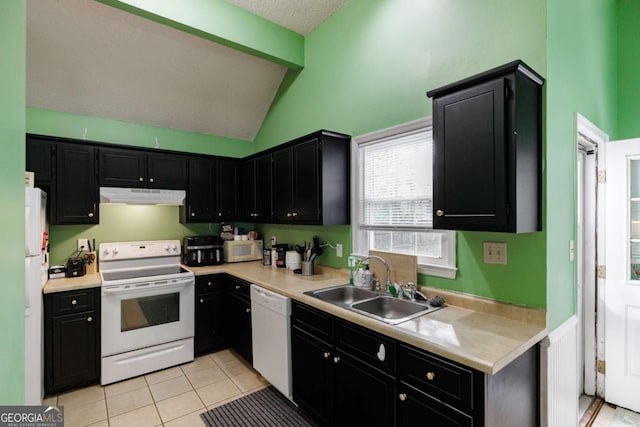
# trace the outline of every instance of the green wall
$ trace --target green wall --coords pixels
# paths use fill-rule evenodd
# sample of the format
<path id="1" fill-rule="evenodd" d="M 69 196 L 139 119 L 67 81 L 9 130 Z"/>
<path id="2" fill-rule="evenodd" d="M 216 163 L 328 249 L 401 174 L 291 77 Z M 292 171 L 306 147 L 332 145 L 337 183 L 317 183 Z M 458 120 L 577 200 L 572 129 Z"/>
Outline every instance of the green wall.
<path id="1" fill-rule="evenodd" d="M 618 92 L 618 128 L 617 139 L 635 138 L 640 137 L 640 102 L 640 85 L 637 78 L 640 74 L 640 55 L 638 51 L 640 44 L 640 0 L 618 0 L 617 27 L 618 31 L 617 46 L 617 61 Z"/>
<path id="2" fill-rule="evenodd" d="M 2 272 L 2 296 L 0 300 L 0 327 L 1 333 L 0 358 L 0 405 L 22 404 L 24 400 L 24 295 L 24 250 L 25 244 L 24 229 L 24 216 L 25 114 L 26 48 L 26 1 L 11 1 L 3 4 L 0 16 L 0 114 L 0 145 L 2 152 L 0 159 L 0 199 L 2 206 L 0 226 L 0 246 L 5 249 L 0 260 L 0 272 Z"/>
<path id="3" fill-rule="evenodd" d="M 299 72 L 289 71 L 255 141 L 257 151 L 322 128 L 343 132 L 355 136 L 431 115 L 431 101 L 424 96 L 426 91 L 519 58 L 544 75 L 546 71 L 545 3 L 526 0 L 439 1 L 435 0 L 352 0 L 305 38 L 305 69 Z M 458 277 L 454 280 L 420 276 L 419 283 L 536 307 L 546 307 L 545 232 L 522 235 L 464 232 L 458 234 Z M 482 241 L 507 241 L 509 265 L 503 266 L 482 264 Z M 287 229 L 287 243 L 301 243 L 314 233 L 324 237 L 324 227 L 306 228 Z M 335 242 L 343 243 L 345 255 L 351 250 L 351 236 L 349 227 L 330 231 Z M 346 268 L 346 257 L 321 259 L 320 263 Z M 275 233 L 281 241 L 282 227 L 260 226 L 265 234 Z"/>
<path id="4" fill-rule="evenodd" d="M 103 142 L 153 148 L 157 137 L 160 148 L 187 152 L 235 157 L 243 157 L 253 152 L 253 142 L 198 133 L 138 124 L 95 117 L 79 115 L 43 109 L 28 107 L 26 111 L 26 127 L 28 133 L 82 139 L 86 128 L 86 139 L 90 141 Z"/>
<path id="5" fill-rule="evenodd" d="M 615 139 L 616 127 L 617 84 L 616 79 L 616 0 L 568 0 L 563 1 L 548 1 L 547 22 L 547 73 L 546 126 L 547 138 L 546 171 L 547 187 L 546 191 L 547 215 L 546 219 L 547 245 L 546 267 L 548 324 L 550 331 L 575 313 L 576 289 L 576 264 L 569 260 L 569 240 L 576 240 L 576 169 L 575 113 L 580 113 Z"/>

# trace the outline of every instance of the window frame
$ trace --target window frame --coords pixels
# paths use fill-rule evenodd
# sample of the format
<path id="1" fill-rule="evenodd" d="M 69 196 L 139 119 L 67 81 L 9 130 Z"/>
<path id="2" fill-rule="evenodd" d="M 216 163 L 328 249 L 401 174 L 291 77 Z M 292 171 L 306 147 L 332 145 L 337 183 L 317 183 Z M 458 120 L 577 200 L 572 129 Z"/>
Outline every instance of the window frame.
<path id="1" fill-rule="evenodd" d="M 352 244 L 354 255 L 363 257 L 369 254 L 356 252 L 364 245 L 360 238 L 362 232 L 367 231 L 360 226 L 360 182 L 361 178 L 360 163 L 360 147 L 369 144 L 385 139 L 407 133 L 423 130 L 433 130 L 433 121 L 431 116 L 379 130 L 352 138 L 351 148 L 352 152 L 351 161 L 352 173 L 351 192 L 352 196 L 351 201 Z M 395 231 L 406 231 L 410 232 L 429 231 L 443 234 L 449 244 L 442 244 L 442 263 L 435 264 L 419 262 L 417 267 L 418 273 L 433 276 L 455 279 L 457 272 L 456 256 L 457 240 L 457 232 L 452 230 L 435 230 L 431 228 L 417 227 L 413 229 L 399 229 Z M 380 230 L 394 230 L 389 227 L 375 227 Z M 372 229 L 367 226 L 367 230 Z"/>

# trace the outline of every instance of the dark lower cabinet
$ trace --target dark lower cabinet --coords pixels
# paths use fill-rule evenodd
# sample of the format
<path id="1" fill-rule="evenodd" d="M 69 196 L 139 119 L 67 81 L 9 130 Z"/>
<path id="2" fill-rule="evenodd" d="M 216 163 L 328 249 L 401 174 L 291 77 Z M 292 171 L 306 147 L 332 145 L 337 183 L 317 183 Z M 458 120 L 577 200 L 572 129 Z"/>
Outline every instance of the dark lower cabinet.
<path id="1" fill-rule="evenodd" d="M 539 415 L 538 349 L 536 345 L 494 375 L 489 375 L 431 353 L 394 340 L 301 303 L 294 301 L 292 305 L 292 368 L 293 400 L 321 425 L 342 426 L 364 425 L 371 426 L 402 426 L 431 425 L 441 427 L 475 426 L 529 427 L 538 426 Z"/>
<path id="2" fill-rule="evenodd" d="M 100 377 L 100 288 L 63 292 L 44 295 L 44 301 L 45 329 L 44 333 L 45 343 L 45 393 L 48 395 L 98 382 Z"/>
<path id="3" fill-rule="evenodd" d="M 394 424 L 394 402 L 395 389 L 394 364 L 387 364 L 387 360 L 393 360 L 395 352 L 393 348 L 387 348 L 390 340 L 373 332 L 341 320 L 337 320 L 322 312 L 295 301 L 292 305 L 292 371 L 293 397 L 295 402 L 322 425 L 341 426 L 363 425 L 372 426 L 388 426 Z M 343 339 L 347 334 L 354 342 L 354 347 L 345 346 Z M 350 351 L 356 346 L 362 346 L 360 351 Z"/>
<path id="4" fill-rule="evenodd" d="M 337 350 L 333 359 L 334 367 L 334 425 L 348 427 L 357 425 L 386 427 L 394 425 L 394 404 L 395 378 L 376 369 L 356 358 L 352 357 L 348 354 Z"/>
<path id="5" fill-rule="evenodd" d="M 231 276 L 226 276 L 226 295 L 225 304 L 226 310 L 225 329 L 226 341 L 229 347 L 234 350 L 249 362 L 252 362 L 252 338 L 251 315 L 251 306 L 249 290 L 249 283 Z"/>
<path id="6" fill-rule="evenodd" d="M 409 386 L 403 382 L 400 382 L 398 388 L 397 419 L 397 426 L 413 426 L 420 425 L 427 419 L 430 425 L 441 427 L 470 427 L 475 425 L 474 420 L 471 416 L 442 403 L 427 394 L 421 392 Z"/>
<path id="7" fill-rule="evenodd" d="M 213 351 L 225 347 L 225 342 L 223 336 L 225 316 L 224 315 L 224 303 L 225 299 L 224 290 L 224 283 L 220 275 L 196 276 L 195 326 L 194 353 L 198 355 Z"/>
<path id="8" fill-rule="evenodd" d="M 295 402 L 322 425 L 330 425 L 333 418 L 333 375 L 332 346 L 297 327 L 293 326 L 291 331 L 292 367 L 292 389 Z"/>

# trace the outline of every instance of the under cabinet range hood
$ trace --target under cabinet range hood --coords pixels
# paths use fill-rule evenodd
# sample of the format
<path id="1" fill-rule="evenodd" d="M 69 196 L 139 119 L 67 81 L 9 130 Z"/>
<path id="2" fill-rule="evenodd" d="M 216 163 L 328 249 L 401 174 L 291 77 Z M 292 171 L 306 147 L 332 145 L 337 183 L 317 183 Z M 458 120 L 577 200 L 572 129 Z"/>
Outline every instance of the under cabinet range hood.
<path id="1" fill-rule="evenodd" d="M 186 197 L 186 190 L 180 190 L 155 189 L 141 188 L 100 187 L 100 203 L 138 204 L 151 205 L 183 205 Z"/>

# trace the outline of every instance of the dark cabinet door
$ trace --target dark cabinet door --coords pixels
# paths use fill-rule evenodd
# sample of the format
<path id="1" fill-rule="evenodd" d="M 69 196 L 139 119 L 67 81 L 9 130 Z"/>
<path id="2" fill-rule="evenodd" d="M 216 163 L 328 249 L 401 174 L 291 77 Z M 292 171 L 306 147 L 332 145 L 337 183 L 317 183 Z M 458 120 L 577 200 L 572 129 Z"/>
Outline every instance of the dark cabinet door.
<path id="1" fill-rule="evenodd" d="M 320 220 L 319 203 L 320 192 L 319 185 L 320 181 L 319 158 L 319 152 L 318 139 L 313 140 L 293 146 L 293 210 L 292 214 L 295 222 L 308 223 L 318 223 Z"/>
<path id="2" fill-rule="evenodd" d="M 505 80 L 500 78 L 434 100 L 434 228 L 463 228 L 467 226 L 505 226 L 507 221 L 507 177 L 505 147 Z"/>
<path id="3" fill-rule="evenodd" d="M 292 383 L 293 399 L 303 410 L 307 412 L 323 425 L 332 425 L 333 417 L 334 385 L 333 380 L 333 351 L 332 346 L 295 327 L 292 327 L 291 338 L 292 364 Z M 365 425 L 360 422 L 351 425 Z M 374 399 L 378 401 L 377 395 Z"/>
<path id="4" fill-rule="evenodd" d="M 147 185 L 149 188 L 168 189 L 174 189 L 183 190 L 186 188 L 187 176 L 187 158 L 184 156 L 161 153 L 156 154 L 152 153 L 147 154 Z"/>
<path id="5" fill-rule="evenodd" d="M 95 147 L 73 144 L 58 143 L 56 157 L 56 207 L 55 224 L 95 224 L 99 222 L 98 213 L 98 190 L 95 165 Z"/>
<path id="6" fill-rule="evenodd" d="M 147 186 L 146 156 L 143 152 L 135 150 L 112 148 L 99 148 L 99 181 L 101 186 L 108 187 L 117 187 L 138 188 Z"/>
<path id="7" fill-rule="evenodd" d="M 217 194 L 217 214 L 218 221 L 231 221 L 236 219 L 237 211 L 236 196 L 237 198 L 237 175 L 236 177 L 237 162 L 232 159 L 219 159 L 217 162 L 217 178 L 216 182 Z"/>
<path id="8" fill-rule="evenodd" d="M 255 159 L 249 159 L 240 162 L 238 165 L 238 194 L 237 198 L 238 208 L 238 218 L 242 221 L 249 222 L 253 222 L 255 218 L 255 164 Z"/>
<path id="9" fill-rule="evenodd" d="M 433 98 L 433 198 L 434 228 L 443 229 L 524 233 L 541 231 L 542 157 L 542 86 L 545 80 L 521 61 L 517 60 L 460 81 L 430 91 L 426 94 Z"/>
<path id="10" fill-rule="evenodd" d="M 196 288 L 197 288 L 195 307 L 195 354 L 201 354 L 215 350 L 224 347 L 225 343 L 223 336 L 223 329 L 225 324 L 224 307 L 224 292 L 223 283 L 221 283 L 215 278 L 211 276 L 197 278 Z"/>
<path id="11" fill-rule="evenodd" d="M 396 409 L 397 419 L 396 425 L 399 427 L 422 425 L 428 420 L 429 425 L 441 427 L 471 427 L 475 425 L 483 425 L 482 419 L 474 423 L 474 419 L 469 415 L 459 411 L 401 382 L 399 384 Z"/>
<path id="12" fill-rule="evenodd" d="M 394 425 L 394 398 L 395 378 L 388 375 L 338 350 L 333 358 L 334 367 L 335 389 L 334 403 L 335 409 L 334 426 L 346 426 L 360 425 L 385 427 Z"/>
<path id="13" fill-rule="evenodd" d="M 51 359 L 53 364 L 51 368 L 51 381 L 48 385 L 46 392 L 50 394 L 60 390 L 68 389 L 76 386 L 97 381 L 99 377 L 96 351 L 97 329 L 97 323 L 96 312 L 90 311 L 81 313 L 53 317 L 52 322 Z"/>
<path id="14" fill-rule="evenodd" d="M 198 158 L 194 157 L 189 159 L 188 170 L 188 175 L 187 198 L 185 206 L 181 208 L 183 222 L 193 223 L 202 222 L 212 222 L 216 220 L 215 203 L 214 204 L 215 191 L 214 187 L 215 181 L 215 168 L 216 164 L 215 160 L 204 158 Z"/>
<path id="15" fill-rule="evenodd" d="M 228 309 L 228 314 L 227 319 L 229 322 L 226 328 L 228 345 L 249 362 L 252 362 L 251 307 L 249 300 L 245 298 L 234 295 L 230 295 L 225 302 Z"/>
<path id="16" fill-rule="evenodd" d="M 255 198 L 254 221 L 263 223 L 272 221 L 272 164 L 271 155 L 267 154 L 254 159 L 255 165 Z"/>
<path id="17" fill-rule="evenodd" d="M 35 181 L 36 187 L 42 188 L 39 184 L 52 182 L 54 177 L 53 161 L 54 157 L 54 144 L 50 142 L 36 139 L 28 138 L 26 142 L 26 171 L 34 172 Z"/>
<path id="18" fill-rule="evenodd" d="M 292 148 L 290 147 L 272 153 L 273 164 L 273 213 L 275 222 L 287 222 L 291 221 L 293 208 L 292 203 L 293 192 L 292 185 L 292 160 Z"/>

